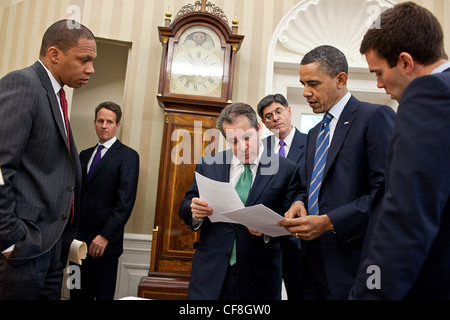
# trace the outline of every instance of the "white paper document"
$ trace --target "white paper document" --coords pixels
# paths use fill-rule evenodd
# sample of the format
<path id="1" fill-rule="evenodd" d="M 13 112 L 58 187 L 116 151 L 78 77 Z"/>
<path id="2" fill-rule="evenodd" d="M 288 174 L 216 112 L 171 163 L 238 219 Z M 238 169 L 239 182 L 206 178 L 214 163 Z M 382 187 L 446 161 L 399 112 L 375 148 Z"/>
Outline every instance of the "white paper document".
<path id="1" fill-rule="evenodd" d="M 0 169 L 0 185 L 4 185 L 4 182 L 1 170 L 1 167 Z"/>
<path id="2" fill-rule="evenodd" d="M 277 225 L 278 221 L 285 220 L 279 214 L 261 204 L 249 207 L 244 206 L 232 184 L 227 182 L 219 182 L 208 178 L 196 172 L 195 175 L 200 198 L 207 202 L 208 206 L 212 208 L 214 213 L 208 218 L 214 223 L 218 222 L 235 223 L 241 224 L 271 237 L 285 236 L 290 234 L 285 228 Z"/>
<path id="3" fill-rule="evenodd" d="M 208 178 L 196 172 L 195 171 L 195 176 L 199 193 L 199 197 L 203 200 L 207 202 L 208 206 L 212 208 L 214 213 L 209 218 L 213 223 L 218 222 L 237 223 L 221 214 L 243 208 L 244 206 L 233 186 L 227 182 L 219 182 Z"/>
<path id="4" fill-rule="evenodd" d="M 255 230 L 269 236 L 274 237 L 283 236 L 287 236 L 291 235 L 284 227 L 278 226 L 277 222 L 279 222 L 285 219 L 272 210 L 261 204 L 229 212 L 221 214 L 247 227 Z"/>

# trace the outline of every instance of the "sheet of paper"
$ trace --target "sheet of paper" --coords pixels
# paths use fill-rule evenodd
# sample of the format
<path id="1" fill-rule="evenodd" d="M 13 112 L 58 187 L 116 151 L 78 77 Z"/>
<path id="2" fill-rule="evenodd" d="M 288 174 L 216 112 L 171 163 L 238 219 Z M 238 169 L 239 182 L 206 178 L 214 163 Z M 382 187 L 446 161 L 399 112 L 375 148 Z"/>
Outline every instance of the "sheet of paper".
<path id="1" fill-rule="evenodd" d="M 1 170 L 1 167 L 0 169 L 0 185 L 4 185 L 4 182 Z"/>
<path id="2" fill-rule="evenodd" d="M 208 203 L 208 206 L 212 208 L 214 213 L 209 218 L 213 223 L 218 222 L 237 223 L 221 214 L 243 208 L 244 206 L 232 184 L 227 182 L 219 182 L 208 178 L 196 172 L 195 175 L 200 198 Z"/>
<path id="3" fill-rule="evenodd" d="M 241 224 L 272 237 L 291 235 L 285 228 L 277 225 L 278 221 L 285 220 L 280 215 L 263 205 L 258 205 L 249 207 L 245 207 L 239 197 L 232 184 L 228 183 L 215 181 L 204 176 L 196 172 L 195 175 L 200 198 L 207 202 L 209 206 L 213 209 L 214 213 L 209 219 L 214 223 L 218 222 L 235 223 Z"/>
<path id="4" fill-rule="evenodd" d="M 261 204 L 257 205 L 224 213 L 222 215 L 231 219 L 247 227 L 255 230 L 264 234 L 272 237 L 287 236 L 291 235 L 285 228 L 277 225 L 278 222 L 285 219 L 272 210 Z"/>

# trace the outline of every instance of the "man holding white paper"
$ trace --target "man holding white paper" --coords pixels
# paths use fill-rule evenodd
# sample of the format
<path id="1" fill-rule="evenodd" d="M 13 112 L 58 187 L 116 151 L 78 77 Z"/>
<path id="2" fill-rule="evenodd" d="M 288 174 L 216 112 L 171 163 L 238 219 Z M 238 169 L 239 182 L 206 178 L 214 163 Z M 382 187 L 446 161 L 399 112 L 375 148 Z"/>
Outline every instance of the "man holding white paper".
<path id="1" fill-rule="evenodd" d="M 180 216 L 189 228 L 195 231 L 201 230 L 200 240 L 195 244 L 196 251 L 194 257 L 189 288 L 189 298 L 210 300 L 257 299 L 275 300 L 281 298 L 281 250 L 279 241 L 275 238 L 270 239 L 256 230 L 249 229 L 239 224 L 220 222 L 213 223 L 210 219 L 215 213 L 205 200 L 200 198 L 196 177 L 180 207 Z M 245 207 L 261 204 L 279 214 L 281 219 L 300 189 L 300 178 L 296 164 L 279 156 L 263 146 L 260 136 L 260 128 L 255 111 L 247 104 L 237 103 L 225 107 L 218 119 L 218 126 L 232 150 L 230 150 L 202 158 L 197 165 L 196 172 L 212 180 L 229 183 L 233 185 Z"/>

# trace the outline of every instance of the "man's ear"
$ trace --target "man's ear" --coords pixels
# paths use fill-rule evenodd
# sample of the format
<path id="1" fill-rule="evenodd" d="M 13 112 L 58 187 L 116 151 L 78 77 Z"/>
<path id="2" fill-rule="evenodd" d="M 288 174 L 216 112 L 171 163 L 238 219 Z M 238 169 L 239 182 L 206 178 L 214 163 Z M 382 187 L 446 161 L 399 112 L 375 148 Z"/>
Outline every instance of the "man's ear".
<path id="1" fill-rule="evenodd" d="M 402 52 L 399 56 L 399 60 L 398 61 L 397 66 L 407 74 L 409 75 L 412 74 L 415 68 L 415 64 L 414 60 L 410 54 L 406 52 Z"/>
<path id="2" fill-rule="evenodd" d="M 341 73 L 336 76 L 338 77 L 336 77 L 338 81 L 337 85 L 339 89 L 341 89 L 347 86 L 348 76 L 345 72 L 341 72 Z"/>
<path id="3" fill-rule="evenodd" d="M 54 64 L 58 63 L 60 57 L 61 51 L 57 48 L 54 45 L 47 50 L 47 56 Z"/>

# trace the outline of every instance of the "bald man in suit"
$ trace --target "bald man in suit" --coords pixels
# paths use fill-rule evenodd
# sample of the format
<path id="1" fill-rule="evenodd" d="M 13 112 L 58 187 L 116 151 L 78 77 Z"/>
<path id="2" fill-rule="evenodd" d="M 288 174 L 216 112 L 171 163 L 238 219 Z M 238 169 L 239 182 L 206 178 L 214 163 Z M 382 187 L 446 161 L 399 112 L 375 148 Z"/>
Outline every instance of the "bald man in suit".
<path id="1" fill-rule="evenodd" d="M 67 261 L 69 247 L 77 231 L 78 215 L 78 194 L 81 183 L 81 168 L 79 158 L 68 120 L 65 93 L 61 89 L 66 85 L 73 88 L 78 88 L 87 83 L 90 77 L 94 73 L 93 62 L 97 55 L 94 35 L 85 27 L 72 21 L 62 20 L 52 25 L 44 34 L 39 61 L 30 67 L 10 73 L 0 80 L 0 164 L 5 184 L 0 187 L 0 267 L 0 299 L 61 299 L 63 271 Z"/>

